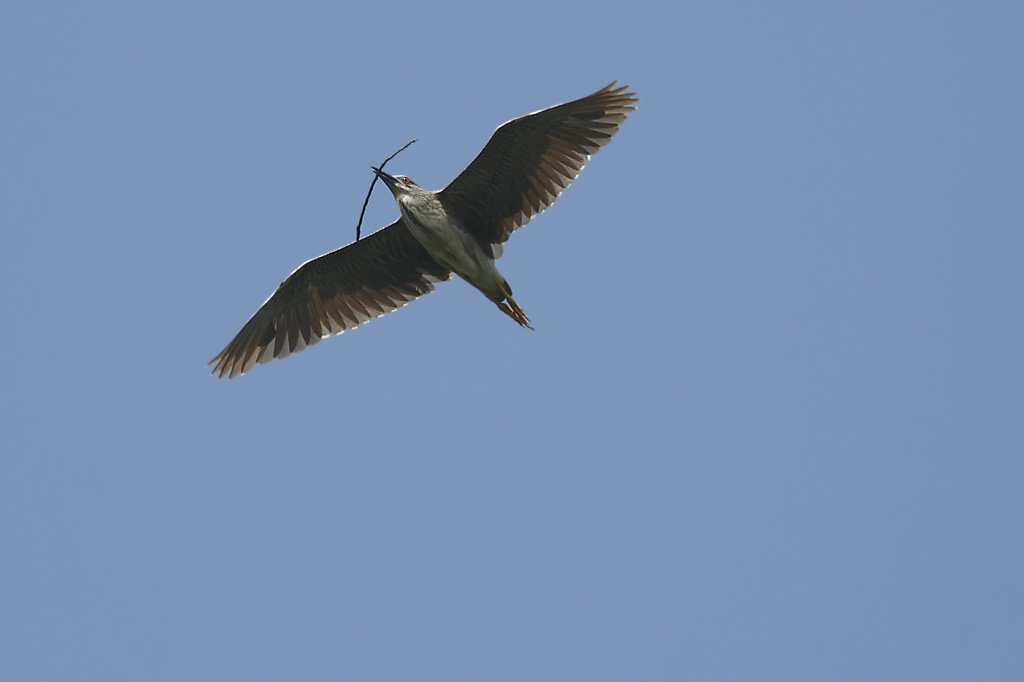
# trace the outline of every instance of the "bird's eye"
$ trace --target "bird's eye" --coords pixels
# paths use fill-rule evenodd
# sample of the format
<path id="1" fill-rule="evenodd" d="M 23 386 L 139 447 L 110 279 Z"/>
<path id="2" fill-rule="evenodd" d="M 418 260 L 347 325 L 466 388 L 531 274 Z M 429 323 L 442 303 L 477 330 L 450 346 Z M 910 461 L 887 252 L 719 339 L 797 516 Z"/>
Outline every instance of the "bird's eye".
<path id="1" fill-rule="evenodd" d="M 403 183 L 407 185 L 411 182 L 409 178 L 407 177 L 403 177 L 402 180 Z"/>

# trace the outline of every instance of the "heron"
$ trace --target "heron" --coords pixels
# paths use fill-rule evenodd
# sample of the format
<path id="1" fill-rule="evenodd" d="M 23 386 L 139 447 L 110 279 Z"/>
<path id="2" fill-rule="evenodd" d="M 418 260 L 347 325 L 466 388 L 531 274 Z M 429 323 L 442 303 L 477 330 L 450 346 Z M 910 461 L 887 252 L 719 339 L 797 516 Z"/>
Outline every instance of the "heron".
<path id="1" fill-rule="evenodd" d="M 286 278 L 211 363 L 216 376 L 234 378 L 260 364 L 298 352 L 328 336 L 341 333 L 402 306 L 433 290 L 435 285 L 457 274 L 491 300 L 500 310 L 523 327 L 530 327 L 530 321 L 513 296 L 512 289 L 494 265 L 511 233 L 545 210 L 578 175 L 588 159 L 609 141 L 638 101 L 634 93 L 614 82 L 591 95 L 515 118 L 499 126 L 478 156 L 447 186 L 437 191 L 424 190 L 406 175 L 390 175 L 380 168 L 370 167 L 392 192 L 401 216 L 389 225 L 346 246 L 303 263 Z"/>

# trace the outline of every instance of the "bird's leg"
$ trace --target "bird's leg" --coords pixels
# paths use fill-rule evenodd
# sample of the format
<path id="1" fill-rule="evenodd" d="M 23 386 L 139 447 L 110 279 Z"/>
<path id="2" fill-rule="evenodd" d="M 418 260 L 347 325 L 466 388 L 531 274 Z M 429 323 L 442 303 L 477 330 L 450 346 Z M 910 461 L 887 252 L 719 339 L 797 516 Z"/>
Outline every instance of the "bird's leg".
<path id="1" fill-rule="evenodd" d="M 507 295 L 506 301 L 500 301 L 496 302 L 497 307 L 522 326 L 533 329 L 529 322 L 529 320 L 520 306 L 516 303 L 514 299 Z"/>

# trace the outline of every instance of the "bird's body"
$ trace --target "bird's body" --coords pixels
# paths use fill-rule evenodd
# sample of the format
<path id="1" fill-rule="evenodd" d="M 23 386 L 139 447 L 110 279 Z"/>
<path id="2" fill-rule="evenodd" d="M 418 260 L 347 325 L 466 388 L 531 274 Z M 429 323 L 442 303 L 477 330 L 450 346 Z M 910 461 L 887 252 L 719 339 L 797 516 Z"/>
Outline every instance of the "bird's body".
<path id="1" fill-rule="evenodd" d="M 404 223 L 415 238 L 436 261 L 478 289 L 502 310 L 520 324 L 529 327 L 528 319 L 511 296 L 511 289 L 495 265 L 492 251 L 484 252 L 472 230 L 463 225 L 456 211 L 450 211 L 446 207 L 440 191 L 425 191 L 405 176 L 391 176 L 378 169 L 374 169 L 392 191 L 399 206 Z"/>
<path id="2" fill-rule="evenodd" d="M 529 327 L 529 320 L 512 297 L 511 289 L 494 264 L 510 234 L 552 203 L 575 178 L 590 155 L 606 144 L 638 100 L 614 83 L 592 95 L 518 118 L 501 125 L 475 160 L 443 190 L 425 191 L 404 175 L 392 176 L 375 167 L 374 172 L 389 186 L 402 214 L 396 222 L 361 240 L 303 264 L 285 280 L 228 345 L 212 361 L 215 375 L 232 377 L 250 370 L 254 365 L 298 351 L 328 335 L 337 334 L 397 308 L 434 289 L 434 283 L 448 279 L 454 272 L 474 286 L 519 324 Z"/>
<path id="3" fill-rule="evenodd" d="M 490 297 L 495 296 L 503 279 L 495 266 L 492 254 L 484 252 L 469 230 L 460 223 L 458 218 L 447 211 L 435 192 L 423 192 L 415 195 L 401 194 L 395 197 L 404 221 L 414 237 L 434 259 Z"/>

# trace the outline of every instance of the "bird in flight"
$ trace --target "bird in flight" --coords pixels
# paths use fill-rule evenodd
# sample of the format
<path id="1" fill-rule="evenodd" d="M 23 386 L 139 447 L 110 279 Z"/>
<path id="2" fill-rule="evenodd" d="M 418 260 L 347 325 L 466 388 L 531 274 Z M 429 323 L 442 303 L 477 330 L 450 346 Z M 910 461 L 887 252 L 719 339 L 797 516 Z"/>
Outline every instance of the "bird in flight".
<path id="1" fill-rule="evenodd" d="M 274 358 L 281 358 L 398 308 L 434 289 L 434 284 L 449 279 L 454 272 L 479 290 L 518 324 L 529 327 L 529 320 L 512 295 L 512 290 L 494 265 L 511 233 L 550 206 L 579 173 L 588 158 L 608 142 L 638 101 L 634 94 L 613 83 L 591 95 L 516 118 L 500 126 L 477 157 L 445 189 L 425 191 L 406 176 L 388 174 L 377 168 L 372 169 L 393 193 L 401 214 L 395 222 L 360 240 L 302 264 L 277 289 L 211 363 L 215 376 L 232 378 Z"/>

